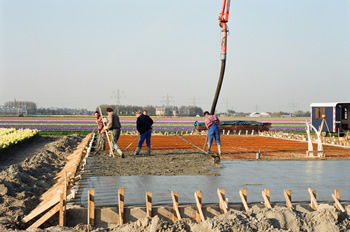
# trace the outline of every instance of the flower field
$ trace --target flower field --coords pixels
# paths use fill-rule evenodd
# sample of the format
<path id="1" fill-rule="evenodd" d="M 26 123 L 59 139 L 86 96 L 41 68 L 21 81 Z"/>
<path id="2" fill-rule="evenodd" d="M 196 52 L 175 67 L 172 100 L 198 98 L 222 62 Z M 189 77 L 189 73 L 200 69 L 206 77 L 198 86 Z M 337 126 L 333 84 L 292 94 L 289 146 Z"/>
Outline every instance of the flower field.
<path id="1" fill-rule="evenodd" d="M 36 129 L 42 131 L 89 131 L 96 130 L 97 126 L 94 117 L 86 117 L 82 116 L 73 117 L 51 116 L 53 117 L 46 116 L 48 117 L 23 117 L 19 118 L 13 117 L 0 117 L 0 128 L 30 129 Z M 194 125 L 195 121 L 204 122 L 204 117 L 200 118 L 193 117 L 175 118 L 161 118 L 154 116 L 156 117 L 152 117 L 154 121 L 153 130 L 158 131 L 191 131 L 195 129 Z M 268 122 L 272 123 L 271 130 L 278 131 L 305 131 L 305 118 L 227 118 L 219 118 L 223 121 L 230 120 L 245 120 L 247 121 L 252 120 L 260 122 Z M 122 127 L 122 130 L 136 130 L 136 117 L 121 117 L 120 119 Z"/>
<path id="2" fill-rule="evenodd" d="M 0 128 L 0 151 L 5 149 L 11 146 L 19 143 L 31 138 L 36 135 L 39 131 L 36 129 L 18 129 L 18 130 L 14 128 Z"/>

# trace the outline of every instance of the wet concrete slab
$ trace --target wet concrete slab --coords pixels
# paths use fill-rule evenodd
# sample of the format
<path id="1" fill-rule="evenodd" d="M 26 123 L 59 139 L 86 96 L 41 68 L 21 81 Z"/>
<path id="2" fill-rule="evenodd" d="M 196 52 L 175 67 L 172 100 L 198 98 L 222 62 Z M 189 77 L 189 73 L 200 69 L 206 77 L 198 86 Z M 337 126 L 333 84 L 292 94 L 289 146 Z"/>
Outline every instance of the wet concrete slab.
<path id="1" fill-rule="evenodd" d="M 202 190 L 202 203 L 218 203 L 217 188 L 221 188 L 225 189 L 229 202 L 240 202 L 239 194 L 239 190 L 243 188 L 247 188 L 248 194 L 248 202 L 262 202 L 261 191 L 265 188 L 270 188 L 271 202 L 284 202 L 283 189 L 292 189 L 292 201 L 309 201 L 310 197 L 308 191 L 308 187 L 317 190 L 317 199 L 320 201 L 332 201 L 331 195 L 336 188 L 340 189 L 341 199 L 350 201 L 350 161 L 335 161 L 321 160 L 299 161 L 224 161 L 220 164 L 225 168 L 216 170 L 221 176 L 90 176 L 80 181 L 80 185 L 75 204 L 87 206 L 87 193 L 90 188 L 95 188 L 95 206 L 109 206 L 118 204 L 118 199 L 117 195 L 119 187 L 125 187 L 125 205 L 145 205 L 145 191 L 151 191 L 153 195 L 153 205 L 172 204 L 170 191 L 179 192 L 179 204 L 195 204 L 194 192 L 198 190 Z"/>

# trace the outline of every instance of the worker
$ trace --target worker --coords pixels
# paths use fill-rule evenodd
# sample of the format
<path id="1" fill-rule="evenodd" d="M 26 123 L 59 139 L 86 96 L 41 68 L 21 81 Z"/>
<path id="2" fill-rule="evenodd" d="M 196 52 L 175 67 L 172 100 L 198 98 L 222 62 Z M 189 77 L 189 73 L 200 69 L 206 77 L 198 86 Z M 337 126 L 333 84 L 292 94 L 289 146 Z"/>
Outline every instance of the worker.
<path id="1" fill-rule="evenodd" d="M 98 149 L 96 150 L 104 150 L 105 148 L 105 140 L 106 136 L 104 127 L 105 125 L 103 121 L 102 117 L 98 111 L 95 112 L 96 121 L 98 128 L 97 143 Z"/>
<path id="2" fill-rule="evenodd" d="M 145 139 L 146 139 L 147 150 L 147 154 L 150 155 L 151 153 L 151 137 L 153 120 L 147 115 L 143 114 L 139 111 L 136 112 L 137 119 L 136 123 L 136 127 L 140 135 L 139 134 L 139 139 L 136 151 L 135 150 L 135 155 L 139 155 L 140 151 Z"/>
<path id="3" fill-rule="evenodd" d="M 205 124 L 208 130 L 208 147 L 207 154 L 211 153 L 210 152 L 211 147 L 213 140 L 214 135 L 215 137 L 215 142 L 218 148 L 218 154 L 220 157 L 221 153 L 221 152 L 220 133 L 218 125 L 220 122 L 219 118 L 215 115 L 210 115 L 208 111 L 205 111 L 204 114 L 205 118 L 206 116 L 205 123 Z"/>
<path id="4" fill-rule="evenodd" d="M 119 138 L 120 134 L 120 130 L 121 126 L 119 118 L 117 114 L 113 112 L 112 108 L 108 107 L 106 110 L 106 111 L 108 115 L 108 122 L 105 128 L 105 129 L 110 131 L 111 132 L 110 134 L 111 138 L 112 148 L 116 150 L 121 158 L 124 158 L 124 155 L 122 151 L 118 145 L 117 142 Z"/>

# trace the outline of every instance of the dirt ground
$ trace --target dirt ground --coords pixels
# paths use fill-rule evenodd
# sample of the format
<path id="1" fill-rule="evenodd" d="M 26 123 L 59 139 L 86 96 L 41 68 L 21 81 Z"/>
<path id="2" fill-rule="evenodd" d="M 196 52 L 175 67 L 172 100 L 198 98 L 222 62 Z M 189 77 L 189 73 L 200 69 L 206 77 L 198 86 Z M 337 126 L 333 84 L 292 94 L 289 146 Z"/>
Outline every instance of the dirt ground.
<path id="1" fill-rule="evenodd" d="M 218 175 L 214 170 L 218 168 L 223 168 L 218 164 L 214 164 L 214 162 L 206 156 L 201 153 L 196 151 L 180 150 L 154 150 L 150 155 L 146 155 L 144 150 L 141 155 L 135 156 L 134 151 L 125 151 L 125 158 L 111 158 L 108 151 L 99 152 L 95 155 L 90 156 L 89 161 L 87 164 L 86 170 L 88 170 L 88 176 L 126 176 L 139 175 L 144 176 L 149 175 L 164 176 L 187 175 L 204 175 L 213 176 Z"/>
<path id="2" fill-rule="evenodd" d="M 222 159 L 256 159 L 256 153 L 260 151 L 261 155 L 261 159 L 270 160 L 289 160 L 291 159 L 298 160 L 306 158 L 306 152 L 308 149 L 308 145 L 306 141 L 299 141 L 287 140 L 269 137 L 257 136 L 238 136 L 231 135 L 227 136 L 221 136 L 222 155 Z M 176 136 L 161 136 L 157 135 L 152 137 L 152 150 L 171 150 L 175 148 L 178 149 L 198 151 L 198 149 Z M 338 147 L 337 146 L 323 145 L 326 156 L 326 159 L 350 159 L 350 148 Z M 184 135 L 183 138 L 202 149 L 203 149 L 205 141 L 205 136 L 189 136 Z M 129 135 L 127 136 L 121 136 L 118 143 L 123 150 L 127 147 L 135 140 L 136 136 Z M 127 150 L 136 150 L 137 142 L 136 140 Z M 217 151 L 217 147 L 214 141 L 211 151 L 216 154 Z M 316 144 L 314 144 L 314 151 L 318 150 Z M 144 144 L 143 150 L 146 149 Z"/>
<path id="3" fill-rule="evenodd" d="M 54 184 L 53 179 L 56 173 L 60 171 L 65 165 L 67 156 L 72 153 L 84 137 L 77 135 L 72 135 L 63 137 L 37 136 L 32 140 L 0 154 L 1 163 L 0 170 L 0 231 L 24 230 L 28 225 L 22 223 L 21 219 L 38 205 L 40 196 Z M 331 205 L 327 205 L 314 212 L 306 212 L 298 209 L 293 211 L 283 207 L 276 207 L 271 210 L 254 208 L 246 212 L 232 210 L 227 213 L 205 221 L 201 223 L 196 223 L 185 219 L 172 223 L 163 221 L 157 217 L 141 219 L 135 222 L 109 229 L 105 228 L 90 228 L 85 225 L 80 225 L 74 228 L 49 227 L 51 224 L 44 224 L 45 229 L 34 229 L 30 231 L 182 231 L 350 231 L 350 222 L 349 218 L 350 208 L 346 208 L 347 212 L 341 213 Z M 92 157 L 95 161 L 91 167 L 89 175 L 215 175 L 215 169 L 220 168 L 195 148 L 179 138 L 174 136 L 152 136 L 152 156 L 145 156 L 145 146 L 140 155 L 136 157 L 133 153 L 136 143 L 129 148 L 124 159 L 108 157 L 105 150 Z M 222 136 L 224 156 L 232 158 L 238 158 L 238 154 L 245 159 L 255 158 L 255 149 L 264 145 L 265 155 L 275 153 L 275 157 L 286 158 L 277 154 L 284 154 L 290 149 L 292 154 L 305 154 L 304 143 L 273 139 L 268 140 L 258 137 L 248 141 L 248 137 L 241 136 L 245 142 L 238 143 L 237 136 Z M 202 148 L 205 138 L 202 136 L 184 136 L 184 138 Z M 131 142 L 135 140 L 136 136 L 121 136 L 119 143 L 122 149 L 126 148 Z M 348 149 L 339 150 L 332 147 L 329 154 L 340 154 L 340 158 L 349 158 Z M 273 152 L 273 145 L 280 147 L 278 151 Z M 295 143 L 297 147 L 289 148 L 291 143 Z M 179 150 L 173 150 L 175 146 Z M 110 171 L 120 169 L 120 171 Z M 182 163 L 178 164 L 181 159 Z M 115 165 L 119 165 L 117 169 Z"/>
<path id="4" fill-rule="evenodd" d="M 21 219 L 26 215 L 40 203 L 39 199 L 42 194 L 54 184 L 53 178 L 64 166 L 66 162 L 65 157 L 72 153 L 76 147 L 84 137 L 77 135 L 71 135 L 63 137 L 51 137 L 53 136 L 44 137 L 38 136 L 9 150 L 0 153 L 1 161 L 0 184 L 0 231 L 6 231 L 12 229 L 22 229 L 27 227 L 21 223 Z"/>

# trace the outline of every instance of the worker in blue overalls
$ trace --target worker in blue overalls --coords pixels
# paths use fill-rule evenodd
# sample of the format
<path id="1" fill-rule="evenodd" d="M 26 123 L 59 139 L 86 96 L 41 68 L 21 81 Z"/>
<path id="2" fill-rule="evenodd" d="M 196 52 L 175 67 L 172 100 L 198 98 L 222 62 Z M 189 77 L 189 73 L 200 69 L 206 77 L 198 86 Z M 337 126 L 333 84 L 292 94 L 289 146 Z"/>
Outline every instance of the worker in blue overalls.
<path id="1" fill-rule="evenodd" d="M 208 130 L 208 148 L 207 152 L 209 155 L 211 147 L 213 140 L 214 135 L 215 137 L 215 141 L 218 148 L 218 155 L 221 155 L 221 148 L 220 137 L 220 133 L 218 125 L 220 122 L 219 118 L 215 115 L 210 115 L 208 111 L 205 111 L 204 114 L 205 118 L 206 116 L 205 123 L 205 124 Z"/>

